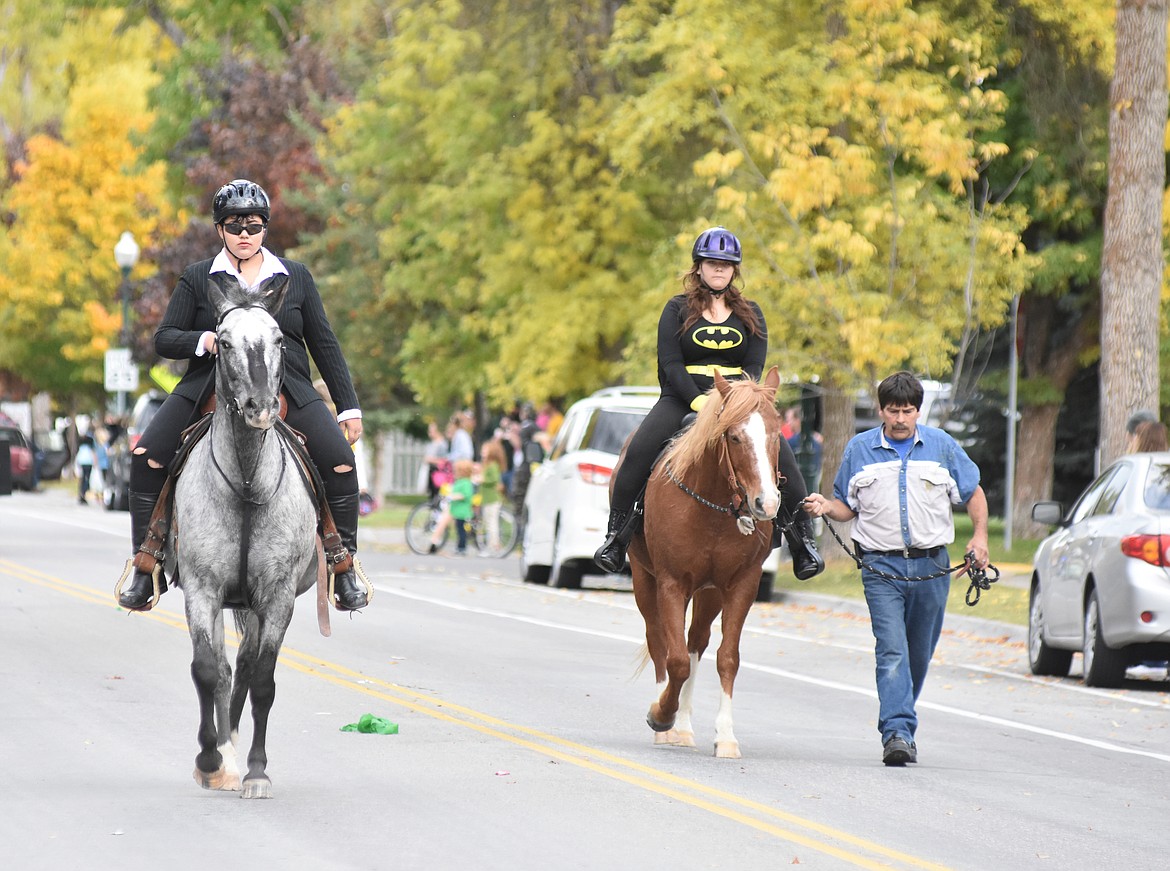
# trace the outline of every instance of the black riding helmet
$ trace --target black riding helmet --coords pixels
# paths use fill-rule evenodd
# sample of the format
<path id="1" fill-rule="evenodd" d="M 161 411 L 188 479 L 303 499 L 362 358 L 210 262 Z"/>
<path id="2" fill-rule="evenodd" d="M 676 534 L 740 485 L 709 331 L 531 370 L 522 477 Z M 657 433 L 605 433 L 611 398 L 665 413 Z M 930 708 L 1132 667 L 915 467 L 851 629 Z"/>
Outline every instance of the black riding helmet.
<path id="1" fill-rule="evenodd" d="M 218 225 L 224 222 L 229 216 L 259 214 L 267 224 L 270 216 L 270 201 L 265 191 L 257 184 L 245 179 L 236 179 L 222 186 L 216 193 L 213 199 L 213 222 Z"/>

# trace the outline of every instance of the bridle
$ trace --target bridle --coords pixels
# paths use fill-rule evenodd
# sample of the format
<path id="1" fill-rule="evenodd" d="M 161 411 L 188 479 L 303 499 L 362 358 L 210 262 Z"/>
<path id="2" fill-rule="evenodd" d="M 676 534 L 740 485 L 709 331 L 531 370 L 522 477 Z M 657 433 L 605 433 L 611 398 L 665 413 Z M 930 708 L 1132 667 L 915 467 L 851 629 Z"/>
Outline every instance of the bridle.
<path id="1" fill-rule="evenodd" d="M 679 489 L 704 506 L 733 517 L 741 534 L 750 536 L 755 530 L 756 520 L 747 508 L 748 495 L 745 487 L 740 483 L 730 456 L 727 431 L 720 435 L 720 467 L 726 466 L 729 474 L 727 482 L 732 494 L 730 502 L 725 506 L 712 502 L 690 488 L 673 472 L 668 462 L 664 462 L 664 471 L 667 476 Z M 777 466 L 776 473 L 777 486 L 781 486 L 786 479 L 781 475 Z M 718 411 L 717 416 L 722 414 L 725 406 Z"/>
<path id="2" fill-rule="evenodd" d="M 255 460 L 250 471 L 246 471 L 241 463 L 234 427 L 231 428 L 231 439 L 236 456 L 236 464 L 243 479 L 240 487 L 228 476 L 216 457 L 214 431 L 217 418 L 213 415 L 211 421 L 212 433 L 208 442 L 211 461 L 218 474 L 240 501 L 243 507 L 242 531 L 239 538 L 240 552 L 240 568 L 239 585 L 245 606 L 250 607 L 248 584 L 248 558 L 254 508 L 262 506 L 270 502 L 281 489 L 287 464 L 286 450 L 282 441 L 277 438 L 281 464 L 276 484 L 265 499 L 257 499 L 253 492 L 254 481 L 263 453 L 263 446 L 271 430 L 264 430 L 261 434 L 261 449 L 256 452 Z M 224 310 L 216 322 L 217 331 L 227 314 L 237 310 L 264 309 L 264 305 L 254 304 L 234 305 Z M 238 398 L 233 398 L 233 402 L 227 405 L 229 415 L 243 417 Z M 221 357 L 217 354 L 213 365 L 218 369 Z"/>

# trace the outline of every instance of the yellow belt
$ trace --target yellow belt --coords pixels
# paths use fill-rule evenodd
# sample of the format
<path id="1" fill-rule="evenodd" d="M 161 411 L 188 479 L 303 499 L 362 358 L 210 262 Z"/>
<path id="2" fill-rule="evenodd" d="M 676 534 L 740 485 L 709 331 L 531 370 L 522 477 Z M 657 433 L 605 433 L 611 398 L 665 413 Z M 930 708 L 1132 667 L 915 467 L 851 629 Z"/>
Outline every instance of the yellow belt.
<path id="1" fill-rule="evenodd" d="M 728 367 L 716 365 L 689 365 L 685 367 L 688 373 L 713 377 L 716 372 L 724 376 L 735 375 L 742 375 L 743 371 L 741 367 Z"/>

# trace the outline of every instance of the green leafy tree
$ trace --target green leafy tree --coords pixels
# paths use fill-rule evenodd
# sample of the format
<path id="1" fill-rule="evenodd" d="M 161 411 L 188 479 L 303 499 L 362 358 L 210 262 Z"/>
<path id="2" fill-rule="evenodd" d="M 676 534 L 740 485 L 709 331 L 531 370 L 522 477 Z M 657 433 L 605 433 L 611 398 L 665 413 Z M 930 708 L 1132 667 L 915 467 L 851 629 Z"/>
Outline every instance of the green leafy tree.
<path id="1" fill-rule="evenodd" d="M 503 406 L 518 396 L 540 397 L 591 390 L 616 376 L 626 324 L 627 284 L 640 274 L 655 231 L 639 198 L 626 190 L 610 159 L 603 133 L 613 102 L 613 81 L 597 62 L 612 18 L 611 4 L 498 3 L 482 6 L 450 2 L 401 4 L 381 61 L 355 103 L 338 111 L 323 149 L 333 185 L 346 191 L 352 209 L 336 209 L 338 227 L 307 246 L 313 257 L 339 263 L 328 272 L 345 275 L 341 262 L 349 263 L 349 287 L 359 287 L 377 273 L 381 294 L 366 309 L 384 331 L 358 335 L 371 359 L 400 363 L 403 377 L 419 401 L 436 406 L 461 403 L 481 393 Z M 339 238 L 348 228 L 359 241 L 377 240 L 376 248 L 358 252 Z"/>
<path id="2" fill-rule="evenodd" d="M 737 228 L 746 241 L 750 294 L 760 302 L 769 321 L 771 361 L 796 378 L 820 381 L 826 397 L 826 468 L 834 468 L 852 428 L 854 390 L 902 367 L 947 377 L 966 334 L 1003 322 L 1010 297 L 1024 288 L 1031 265 L 1019 237 L 1027 216 L 989 184 L 989 169 L 1009 148 L 991 134 L 1000 126 L 1006 102 L 1002 93 L 987 86 L 997 71 L 994 45 L 981 39 L 979 15 L 947 17 L 945 4 L 845 1 L 815 10 L 796 4 L 742 2 L 674 4 L 670 16 L 650 1 L 629 3 L 620 16 L 614 54 L 629 63 L 657 68 L 618 114 L 614 130 L 625 142 L 629 169 L 674 143 L 703 141 L 709 148 L 694 164 L 694 173 L 711 187 L 708 217 Z"/>

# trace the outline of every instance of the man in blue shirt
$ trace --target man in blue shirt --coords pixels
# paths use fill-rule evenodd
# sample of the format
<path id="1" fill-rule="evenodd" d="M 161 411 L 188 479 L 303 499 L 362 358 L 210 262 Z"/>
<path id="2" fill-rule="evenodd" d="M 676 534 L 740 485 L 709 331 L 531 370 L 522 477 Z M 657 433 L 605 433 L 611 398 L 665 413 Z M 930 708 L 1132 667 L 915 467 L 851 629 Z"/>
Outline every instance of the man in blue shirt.
<path id="1" fill-rule="evenodd" d="M 840 522 L 855 520 L 852 537 L 862 564 L 862 580 L 876 643 L 876 681 L 879 700 L 878 728 L 882 735 L 884 764 L 898 766 L 917 761 L 915 704 L 923 687 L 929 663 L 940 635 L 950 586 L 949 573 L 927 580 L 908 580 L 937 574 L 950 566 L 947 545 L 954 541 L 952 504 L 965 504 L 974 529 L 965 551 L 974 553 L 974 566 L 981 569 L 988 564 L 988 508 L 978 469 L 961 447 L 946 431 L 917 423 L 924 394 L 920 380 L 904 370 L 887 377 L 878 387 L 880 426 L 855 436 L 847 446 L 834 483 L 832 500 L 814 492 L 804 501 L 807 513 Z"/>

